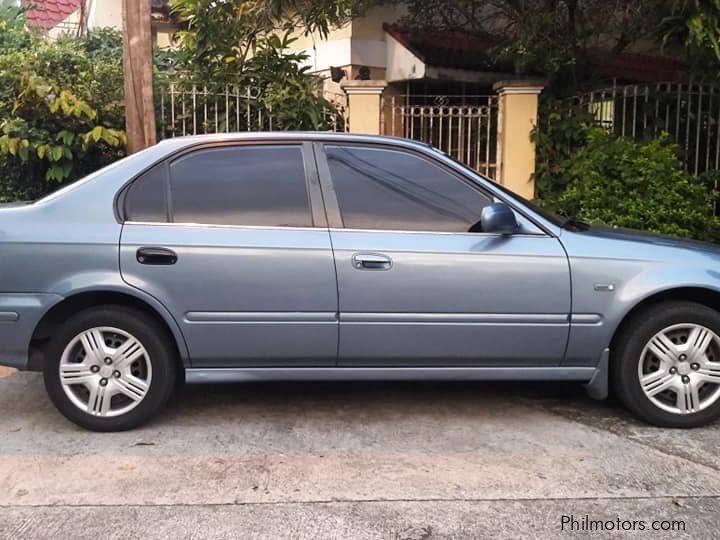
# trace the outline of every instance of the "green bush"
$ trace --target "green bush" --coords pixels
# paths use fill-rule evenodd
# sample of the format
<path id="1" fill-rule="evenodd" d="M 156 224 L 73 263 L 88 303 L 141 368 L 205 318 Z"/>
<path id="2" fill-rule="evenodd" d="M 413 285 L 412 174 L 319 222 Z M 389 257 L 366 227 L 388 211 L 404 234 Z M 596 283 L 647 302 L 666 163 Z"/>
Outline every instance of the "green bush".
<path id="1" fill-rule="evenodd" d="M 532 139 L 536 146 L 536 164 L 534 178 L 538 198 L 543 201 L 551 201 L 558 195 L 564 192 L 571 180 L 567 173 L 564 163 L 580 148 L 585 145 L 587 138 L 587 127 L 593 123 L 593 117 L 582 108 L 565 106 L 562 101 L 550 97 L 542 96 L 540 104 L 540 124 L 533 130 Z"/>
<path id="2" fill-rule="evenodd" d="M 707 240 L 718 240 L 718 220 L 714 214 L 715 191 L 710 181 L 704 181 L 687 173 L 678 157 L 678 149 L 667 135 L 645 142 L 617 137 L 600 128 L 585 128 L 586 141 L 565 159 L 558 162 L 556 174 L 561 174 L 565 184 L 561 189 L 548 192 L 542 204 L 557 212 L 595 223 L 646 230 L 664 234 Z"/>
<path id="3" fill-rule="evenodd" d="M 107 29 L 93 31 L 82 37 L 63 37 L 54 42 L 47 41 L 25 26 L 22 8 L 11 10 L 0 6 L 0 201 L 37 198 L 61 185 L 75 180 L 121 157 L 125 151 L 122 63 L 122 40 L 119 32 Z"/>
<path id="4" fill-rule="evenodd" d="M 362 2 L 355 0 L 332 0 L 257 2 L 242 0 L 229 0 L 219 3 L 206 0 L 173 0 L 169 3 L 174 14 L 186 22 L 185 29 L 176 33 L 177 45 L 175 50 L 155 60 L 162 74 L 170 64 L 176 73 L 175 79 L 188 85 L 197 84 L 211 87 L 227 85 L 237 88 L 249 88 L 254 96 L 251 117 L 272 116 L 272 130 L 329 130 L 341 115 L 337 107 L 322 95 L 323 79 L 311 73 L 308 65 L 309 55 L 303 52 L 290 51 L 298 33 L 317 31 L 322 35 L 349 19 Z M 267 129 L 271 126 L 257 126 Z"/>

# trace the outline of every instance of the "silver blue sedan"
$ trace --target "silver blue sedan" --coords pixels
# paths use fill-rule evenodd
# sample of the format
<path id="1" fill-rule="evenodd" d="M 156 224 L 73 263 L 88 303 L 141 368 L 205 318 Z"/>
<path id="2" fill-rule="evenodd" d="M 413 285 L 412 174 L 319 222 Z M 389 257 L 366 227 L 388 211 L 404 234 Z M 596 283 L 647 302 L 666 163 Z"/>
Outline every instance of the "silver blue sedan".
<path id="1" fill-rule="evenodd" d="M 114 164 L 36 203 L 0 208 L 0 364 L 43 372 L 48 394 L 61 413 L 83 427 L 103 431 L 132 429 L 163 407 L 179 380 L 190 383 L 272 380 L 560 380 L 584 383 L 591 396 L 602 399 L 611 391 L 640 418 L 663 427 L 696 427 L 718 418 L 720 408 L 720 249 L 711 245 L 593 226 L 548 214 L 429 147 L 408 140 L 339 134 L 297 133 L 252 133 L 171 139 Z"/>

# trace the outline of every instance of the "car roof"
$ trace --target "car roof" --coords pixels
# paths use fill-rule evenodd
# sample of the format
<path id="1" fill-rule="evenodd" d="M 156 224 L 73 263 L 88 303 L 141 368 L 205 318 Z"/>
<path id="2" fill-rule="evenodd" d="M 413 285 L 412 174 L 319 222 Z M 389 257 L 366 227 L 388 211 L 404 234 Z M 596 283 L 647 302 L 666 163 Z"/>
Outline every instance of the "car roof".
<path id="1" fill-rule="evenodd" d="M 432 147 L 423 142 L 392 136 L 353 134 L 340 132 L 308 131 L 274 131 L 272 132 L 238 132 L 196 135 L 187 135 L 165 139 L 158 144 L 165 147 L 171 146 L 175 149 L 203 144 L 209 144 L 218 142 L 251 141 L 313 141 L 336 142 L 353 142 L 383 144 L 388 144 L 426 150 Z"/>

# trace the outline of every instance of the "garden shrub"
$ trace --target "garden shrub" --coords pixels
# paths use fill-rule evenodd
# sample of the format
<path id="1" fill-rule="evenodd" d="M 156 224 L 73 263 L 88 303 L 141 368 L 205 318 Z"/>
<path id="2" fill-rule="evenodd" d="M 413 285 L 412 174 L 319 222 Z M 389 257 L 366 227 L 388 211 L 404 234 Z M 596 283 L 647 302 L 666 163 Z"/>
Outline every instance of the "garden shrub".
<path id="1" fill-rule="evenodd" d="M 22 9 L 12 12 L 5 9 L 0 20 L 0 202 L 21 199 L 33 199 L 81 177 L 121 157 L 125 151 L 122 62 L 122 38 L 119 32 L 108 29 L 95 30 L 82 37 L 65 36 L 52 43 L 25 26 Z"/>
<path id="2" fill-rule="evenodd" d="M 558 164 L 564 183 L 563 189 L 549 194 L 543 205 L 565 215 L 572 216 L 594 223 L 645 230 L 659 233 L 705 240 L 717 240 L 719 227 L 714 207 L 715 195 L 714 186 L 686 172 L 678 156 L 678 149 L 667 134 L 646 142 L 642 142 L 616 136 L 599 127 L 586 127 L 584 144 Z"/>
<path id="3" fill-rule="evenodd" d="M 593 117 L 582 108 L 566 106 L 562 101 L 542 95 L 540 104 L 539 125 L 533 130 L 532 139 L 536 146 L 536 164 L 534 177 L 537 197 L 546 204 L 551 203 L 558 195 L 564 192 L 571 180 L 563 164 L 587 141 L 587 127 L 593 123 Z"/>

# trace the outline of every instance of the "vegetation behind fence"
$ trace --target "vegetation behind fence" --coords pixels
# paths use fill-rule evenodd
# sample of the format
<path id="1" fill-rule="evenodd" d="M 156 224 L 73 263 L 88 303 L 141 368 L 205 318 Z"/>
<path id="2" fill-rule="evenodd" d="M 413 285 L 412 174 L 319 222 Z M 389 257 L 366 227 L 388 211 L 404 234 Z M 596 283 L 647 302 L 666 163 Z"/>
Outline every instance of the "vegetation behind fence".
<path id="1" fill-rule="evenodd" d="M 706 171 L 720 169 L 720 86 L 709 84 L 667 82 L 650 84 L 617 86 L 596 90 L 568 99 L 568 106 L 579 106 L 592 115 L 597 123 L 616 135 L 647 141 L 659 136 L 664 132 L 668 133 L 678 145 L 687 170 L 695 176 Z"/>
<path id="2" fill-rule="evenodd" d="M 272 97 L 265 94 L 262 89 L 246 85 L 212 84 L 201 85 L 185 82 L 170 82 L 161 80 L 156 85 L 156 108 L 159 139 L 187 135 L 255 131 L 313 129 L 345 131 L 345 121 L 343 104 L 337 100 L 331 101 L 314 95 L 307 98 L 314 103 L 303 104 L 304 96 L 298 95 L 294 96 L 298 103 L 293 107 L 275 107 Z"/>

